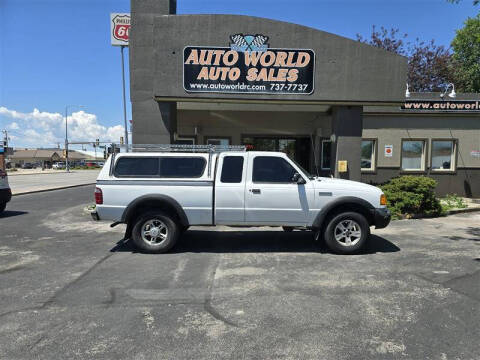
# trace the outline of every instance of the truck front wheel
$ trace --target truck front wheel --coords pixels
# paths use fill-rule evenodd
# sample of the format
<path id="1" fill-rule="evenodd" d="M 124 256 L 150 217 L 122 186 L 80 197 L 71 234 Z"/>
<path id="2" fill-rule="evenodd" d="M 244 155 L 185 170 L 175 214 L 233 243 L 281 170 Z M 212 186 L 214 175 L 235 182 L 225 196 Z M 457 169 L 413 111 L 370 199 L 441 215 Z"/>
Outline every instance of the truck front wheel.
<path id="1" fill-rule="evenodd" d="M 370 235 L 370 228 L 367 221 L 363 215 L 355 212 L 346 212 L 335 215 L 330 219 L 326 226 L 324 236 L 327 246 L 333 251 L 340 254 L 354 254 L 361 250 L 365 245 Z"/>
<path id="2" fill-rule="evenodd" d="M 148 253 L 164 253 L 171 249 L 177 241 L 180 231 L 179 227 L 171 217 L 162 213 L 147 213 L 137 218 L 132 229 L 132 239 L 137 248 Z"/>
<path id="3" fill-rule="evenodd" d="M 0 203 L 0 214 L 4 211 L 6 207 L 6 203 Z"/>

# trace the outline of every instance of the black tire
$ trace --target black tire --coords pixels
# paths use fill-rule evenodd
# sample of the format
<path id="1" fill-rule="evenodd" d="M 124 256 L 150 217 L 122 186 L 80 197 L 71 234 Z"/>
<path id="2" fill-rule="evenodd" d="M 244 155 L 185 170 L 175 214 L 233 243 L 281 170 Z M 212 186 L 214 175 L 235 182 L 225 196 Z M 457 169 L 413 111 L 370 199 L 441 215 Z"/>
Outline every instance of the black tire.
<path id="1" fill-rule="evenodd" d="M 361 214 L 354 212 L 344 212 L 336 215 L 329 219 L 324 234 L 324 238 L 327 245 L 333 252 L 340 254 L 354 254 L 359 252 L 365 245 L 370 235 L 370 227 L 365 217 Z M 354 234 L 359 232 L 360 230 L 360 236 L 356 237 Z M 337 241 L 336 234 L 339 239 Z M 342 224 L 337 227 L 340 223 Z"/>
<path id="2" fill-rule="evenodd" d="M 152 253 L 164 253 L 170 250 L 176 243 L 180 234 L 180 228 L 171 216 L 158 212 L 152 212 L 150 213 L 145 213 L 136 219 L 132 231 L 132 240 L 136 247 L 143 252 Z M 147 226 L 147 222 L 156 222 L 158 229 L 163 228 L 162 225 L 164 225 L 166 229 L 165 233 L 166 237 L 164 240 L 160 240 L 157 244 L 153 241 L 150 242 L 146 240 L 149 238 L 153 240 L 152 236 L 145 235 L 145 239 L 142 235 L 142 229 Z"/>
<path id="3" fill-rule="evenodd" d="M 0 214 L 4 211 L 6 207 L 6 203 L 0 203 Z"/>
<path id="4" fill-rule="evenodd" d="M 295 229 L 292 227 L 284 226 L 282 227 L 284 232 L 291 232 Z"/>

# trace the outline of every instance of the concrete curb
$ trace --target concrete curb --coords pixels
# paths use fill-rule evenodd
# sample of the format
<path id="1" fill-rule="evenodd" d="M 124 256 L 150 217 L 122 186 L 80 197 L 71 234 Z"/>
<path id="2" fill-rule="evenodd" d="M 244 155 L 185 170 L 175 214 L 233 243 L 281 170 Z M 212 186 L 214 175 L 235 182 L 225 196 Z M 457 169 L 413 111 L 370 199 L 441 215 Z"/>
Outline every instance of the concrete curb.
<path id="1" fill-rule="evenodd" d="M 73 185 L 59 187 L 46 189 L 36 190 L 24 192 L 16 193 L 12 194 L 12 197 L 17 196 L 26 195 L 30 194 L 46 192 L 58 190 L 73 188 L 79 187 L 83 186 L 94 185 L 97 183 L 95 182 L 93 183 L 89 183 Z"/>
<path id="2" fill-rule="evenodd" d="M 447 211 L 445 214 L 436 216 L 437 215 L 432 215 L 414 214 L 409 217 L 403 217 L 399 219 L 393 219 L 392 221 L 410 220 L 415 219 L 429 219 L 445 217 L 450 215 L 454 215 L 464 213 L 480 212 L 480 207 L 475 207 L 471 208 L 455 209 Z"/>
<path id="3" fill-rule="evenodd" d="M 51 172 L 49 171 L 50 172 L 45 172 L 27 173 L 11 173 L 7 172 L 8 177 L 19 176 L 39 175 L 56 174 L 62 173 L 66 173 L 66 171 Z"/>
<path id="4" fill-rule="evenodd" d="M 478 212 L 480 211 L 480 207 L 475 207 L 471 208 L 457 209 L 450 210 L 446 212 L 446 215 L 451 215 L 463 213 Z"/>
<path id="5" fill-rule="evenodd" d="M 7 172 L 8 177 L 19 176 L 37 175 L 41 175 L 60 174 L 65 174 L 68 172 L 64 171 L 48 171 L 50 172 L 46 172 L 28 173 L 24 174 L 12 173 L 14 174 L 10 173 Z M 74 170 L 69 172 L 70 173 L 74 173 L 80 171 L 96 171 L 94 170 Z"/>

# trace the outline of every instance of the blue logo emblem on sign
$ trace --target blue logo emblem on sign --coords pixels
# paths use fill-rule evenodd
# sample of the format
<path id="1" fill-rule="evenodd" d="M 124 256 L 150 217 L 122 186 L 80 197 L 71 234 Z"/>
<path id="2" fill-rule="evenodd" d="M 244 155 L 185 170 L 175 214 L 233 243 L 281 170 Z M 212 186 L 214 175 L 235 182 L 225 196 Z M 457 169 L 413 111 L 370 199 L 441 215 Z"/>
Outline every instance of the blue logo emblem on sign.
<path id="1" fill-rule="evenodd" d="M 260 34 L 252 35 L 235 34 L 230 36 L 231 41 L 230 45 L 230 49 L 241 52 L 252 51 L 262 52 L 267 50 L 269 45 L 266 42 L 268 41 L 268 37 Z"/>

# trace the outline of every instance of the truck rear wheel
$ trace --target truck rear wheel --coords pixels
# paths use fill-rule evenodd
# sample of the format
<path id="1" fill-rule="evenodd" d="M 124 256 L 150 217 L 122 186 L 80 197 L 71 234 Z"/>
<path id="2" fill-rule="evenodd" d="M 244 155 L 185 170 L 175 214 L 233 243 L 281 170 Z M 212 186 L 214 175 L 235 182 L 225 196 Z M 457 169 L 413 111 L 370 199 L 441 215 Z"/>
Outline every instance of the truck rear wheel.
<path id="1" fill-rule="evenodd" d="M 0 214 L 4 211 L 6 207 L 6 203 L 0 203 Z"/>
<path id="2" fill-rule="evenodd" d="M 171 249 L 177 241 L 180 231 L 179 227 L 171 217 L 162 213 L 147 213 L 138 217 L 133 226 L 132 235 L 133 243 L 142 251 L 150 253 L 164 253 Z"/>
<path id="3" fill-rule="evenodd" d="M 367 221 L 363 215 L 355 212 L 345 212 L 333 216 L 326 225 L 324 236 L 327 246 L 333 251 L 340 254 L 353 254 L 359 252 L 365 245 L 370 235 L 370 228 Z"/>

